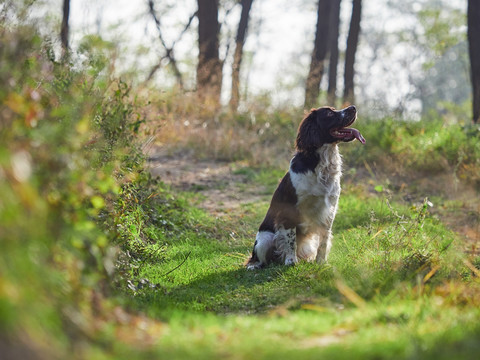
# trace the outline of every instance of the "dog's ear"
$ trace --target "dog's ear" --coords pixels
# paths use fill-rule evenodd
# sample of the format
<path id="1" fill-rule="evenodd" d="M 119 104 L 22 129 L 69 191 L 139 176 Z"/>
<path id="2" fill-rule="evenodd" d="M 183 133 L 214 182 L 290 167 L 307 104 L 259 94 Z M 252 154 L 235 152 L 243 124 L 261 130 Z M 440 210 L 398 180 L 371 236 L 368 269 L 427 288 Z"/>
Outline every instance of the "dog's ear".
<path id="1" fill-rule="evenodd" d="M 321 137 L 320 130 L 317 124 L 316 117 L 318 116 L 316 108 L 312 110 L 302 121 L 299 127 L 296 140 L 295 146 L 298 151 L 314 151 L 318 148 L 323 144 Z"/>

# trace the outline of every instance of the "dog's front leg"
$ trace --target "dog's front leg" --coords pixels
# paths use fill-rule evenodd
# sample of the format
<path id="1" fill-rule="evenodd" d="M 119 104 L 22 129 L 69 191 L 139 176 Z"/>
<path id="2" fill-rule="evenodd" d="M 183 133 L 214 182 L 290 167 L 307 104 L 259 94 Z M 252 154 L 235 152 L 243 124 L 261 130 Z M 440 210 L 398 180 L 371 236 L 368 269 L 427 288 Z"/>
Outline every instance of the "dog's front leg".
<path id="1" fill-rule="evenodd" d="M 296 229 L 294 228 L 285 229 L 282 225 L 277 230 L 275 234 L 274 240 L 277 251 L 280 256 L 284 261 L 284 265 L 292 265 L 297 263 L 296 248 L 297 250 L 296 237 Z"/>

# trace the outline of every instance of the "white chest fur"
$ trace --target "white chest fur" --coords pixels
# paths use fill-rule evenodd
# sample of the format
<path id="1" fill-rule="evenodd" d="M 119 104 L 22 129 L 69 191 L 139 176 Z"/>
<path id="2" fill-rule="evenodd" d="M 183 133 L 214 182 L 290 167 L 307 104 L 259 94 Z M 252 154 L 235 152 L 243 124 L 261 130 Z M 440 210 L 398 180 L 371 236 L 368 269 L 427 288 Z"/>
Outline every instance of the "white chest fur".
<path id="1" fill-rule="evenodd" d="M 340 184 L 342 161 L 336 144 L 327 144 L 317 150 L 319 158 L 318 164 L 313 171 L 309 171 L 302 173 L 296 173 L 290 168 L 290 176 L 298 198 L 297 207 L 300 213 L 301 221 L 299 225 L 305 233 L 311 231 L 315 231 L 318 227 L 330 229 L 336 212 L 338 200 L 341 191 Z"/>

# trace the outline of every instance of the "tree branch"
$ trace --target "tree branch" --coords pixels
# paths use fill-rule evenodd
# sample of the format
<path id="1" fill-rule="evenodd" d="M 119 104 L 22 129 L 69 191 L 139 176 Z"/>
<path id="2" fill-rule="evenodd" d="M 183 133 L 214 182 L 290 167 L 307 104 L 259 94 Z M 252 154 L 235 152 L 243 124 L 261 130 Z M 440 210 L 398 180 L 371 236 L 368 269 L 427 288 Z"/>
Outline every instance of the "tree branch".
<path id="1" fill-rule="evenodd" d="M 149 12 L 153 19 L 155 23 L 158 33 L 159 39 L 166 52 L 165 56 L 162 57 L 158 63 L 158 64 L 153 67 L 147 79 L 148 82 L 160 67 L 161 67 L 161 63 L 165 58 L 169 60 L 169 62 L 172 67 L 177 83 L 182 90 L 184 88 L 183 79 L 182 75 L 178 67 L 177 62 L 174 55 L 174 47 L 177 41 L 179 41 L 183 35 L 189 27 L 195 16 L 195 14 L 191 16 L 188 23 L 182 32 L 177 40 L 173 42 L 172 46 L 168 46 L 163 36 L 161 28 L 161 23 L 159 18 L 156 13 L 155 9 L 154 0 L 148 0 Z"/>

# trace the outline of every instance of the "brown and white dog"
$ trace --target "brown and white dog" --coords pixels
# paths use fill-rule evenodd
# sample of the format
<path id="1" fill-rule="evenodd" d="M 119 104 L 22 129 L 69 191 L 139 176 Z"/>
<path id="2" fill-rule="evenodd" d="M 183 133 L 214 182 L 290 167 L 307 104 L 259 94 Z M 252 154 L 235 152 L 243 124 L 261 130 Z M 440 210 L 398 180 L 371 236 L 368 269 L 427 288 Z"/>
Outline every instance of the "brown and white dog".
<path id="1" fill-rule="evenodd" d="M 330 107 L 315 108 L 304 118 L 299 127 L 295 145 L 296 152 L 290 163 L 290 168 L 281 181 L 273 195 L 269 209 L 257 233 L 252 255 L 247 264 L 247 269 L 257 269 L 274 262 L 292 266 L 300 259 L 322 263 L 326 261 L 332 244 L 332 228 L 341 189 L 340 185 L 342 162 L 337 145 L 341 142 L 349 142 L 357 139 L 364 145 L 365 140 L 358 130 L 350 127 L 358 116 L 354 105 L 338 111 Z"/>

